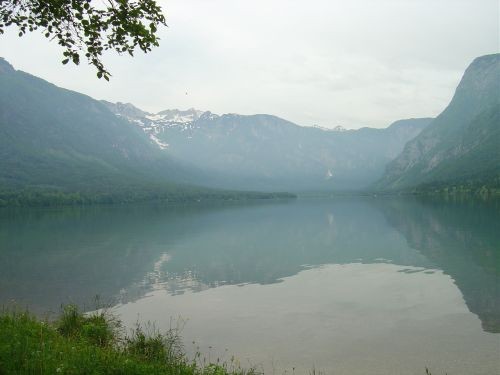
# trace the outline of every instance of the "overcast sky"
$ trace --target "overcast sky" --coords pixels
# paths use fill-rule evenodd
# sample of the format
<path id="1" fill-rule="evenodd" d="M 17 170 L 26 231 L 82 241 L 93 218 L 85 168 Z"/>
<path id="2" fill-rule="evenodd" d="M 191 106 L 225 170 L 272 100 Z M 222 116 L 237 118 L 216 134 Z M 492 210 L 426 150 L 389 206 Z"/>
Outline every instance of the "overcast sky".
<path id="1" fill-rule="evenodd" d="M 97 79 L 94 70 L 84 64 L 79 67 L 63 66 L 60 48 L 38 34 L 20 38 L 13 29 L 0 38 L 0 54 L 17 68 L 41 77 L 61 86 L 87 94 L 95 98 L 132 103 L 143 109 L 154 112 L 165 109 L 193 107 L 218 113 L 237 113 L 244 114 L 265 113 L 277 115 L 302 125 L 343 126 L 354 129 L 363 126 L 384 127 L 398 119 L 414 117 L 436 116 L 447 105 L 465 68 L 477 56 L 499 52 L 499 0 L 249 0 L 161 0 L 169 27 L 161 31 L 161 46 L 147 55 L 140 53 L 135 57 L 108 55 L 104 60 L 113 75 L 110 83 Z"/>

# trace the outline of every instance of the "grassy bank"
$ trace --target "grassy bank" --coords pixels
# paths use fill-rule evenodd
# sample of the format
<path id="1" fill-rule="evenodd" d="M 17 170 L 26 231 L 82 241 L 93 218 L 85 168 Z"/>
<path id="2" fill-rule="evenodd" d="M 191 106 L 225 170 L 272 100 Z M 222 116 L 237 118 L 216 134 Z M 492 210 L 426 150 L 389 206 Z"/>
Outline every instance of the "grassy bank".
<path id="1" fill-rule="evenodd" d="M 163 334 L 152 327 L 144 328 L 138 325 L 134 329 L 127 333 L 117 318 L 104 310 L 88 314 L 80 313 L 76 306 L 69 305 L 64 308 L 60 317 L 54 321 L 41 320 L 27 311 L 5 310 L 0 313 L 0 375 L 21 374 L 88 374 L 153 375 L 157 374 L 180 375 L 255 375 L 263 373 L 254 369 L 243 369 L 234 357 L 229 362 L 223 362 L 218 359 L 211 363 L 198 352 L 193 359 L 188 359 L 184 352 L 181 338 L 177 329 L 172 329 Z M 321 371 L 313 369 L 308 373 L 312 375 L 323 375 Z M 429 369 L 425 368 L 425 375 L 432 375 Z"/>
<path id="2" fill-rule="evenodd" d="M 138 326 L 132 331 L 127 333 L 121 326 L 120 321 L 105 311 L 85 315 L 79 312 L 75 306 L 66 306 L 58 319 L 53 322 L 39 320 L 27 312 L 5 311 L 0 314 L 0 374 L 131 374 L 232 375 L 255 374 L 255 370 L 242 370 L 235 360 L 227 363 L 206 363 L 199 354 L 192 360 L 188 360 L 184 353 L 178 331 L 174 330 L 162 333 L 152 328 L 146 329 Z"/>

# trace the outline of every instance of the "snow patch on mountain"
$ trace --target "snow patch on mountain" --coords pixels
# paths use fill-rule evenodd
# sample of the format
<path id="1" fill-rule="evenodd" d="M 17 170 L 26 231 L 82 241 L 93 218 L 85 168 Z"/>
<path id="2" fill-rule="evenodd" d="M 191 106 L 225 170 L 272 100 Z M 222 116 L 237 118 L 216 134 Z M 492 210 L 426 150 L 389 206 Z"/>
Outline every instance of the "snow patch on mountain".
<path id="1" fill-rule="evenodd" d="M 212 120 L 218 118 L 219 116 L 208 111 L 203 111 L 192 108 L 185 110 L 180 110 L 176 109 L 166 110 L 156 113 L 149 113 L 141 110 L 129 103 L 114 103 L 102 101 L 115 115 L 125 119 L 142 129 L 149 137 L 152 143 L 156 144 L 161 149 L 169 148 L 169 144 L 163 141 L 159 136 L 168 129 L 176 129 L 182 132 L 187 131 L 189 132 L 200 127 L 197 123 L 198 120 Z M 192 138 L 191 134 L 188 138 Z"/>
<path id="2" fill-rule="evenodd" d="M 203 112 L 194 109 L 190 109 L 185 111 L 175 109 L 173 110 L 167 110 L 160 112 L 156 114 L 151 114 L 144 116 L 148 119 L 155 122 L 162 122 L 168 124 L 186 124 L 191 123 L 199 119 Z"/>
<path id="3" fill-rule="evenodd" d="M 150 140 L 154 143 L 158 145 L 161 150 L 168 148 L 169 144 L 160 140 L 155 134 L 150 133 L 149 136 Z"/>
<path id="4" fill-rule="evenodd" d="M 146 115 L 145 117 L 150 120 L 153 121 L 157 121 L 162 120 L 166 117 L 165 116 L 157 114 L 153 114 L 155 115 Z"/>
<path id="5" fill-rule="evenodd" d="M 313 125 L 312 127 L 323 131 L 328 131 L 343 132 L 348 130 L 342 126 L 339 125 L 334 127 L 335 128 L 329 128 L 317 125 Z"/>

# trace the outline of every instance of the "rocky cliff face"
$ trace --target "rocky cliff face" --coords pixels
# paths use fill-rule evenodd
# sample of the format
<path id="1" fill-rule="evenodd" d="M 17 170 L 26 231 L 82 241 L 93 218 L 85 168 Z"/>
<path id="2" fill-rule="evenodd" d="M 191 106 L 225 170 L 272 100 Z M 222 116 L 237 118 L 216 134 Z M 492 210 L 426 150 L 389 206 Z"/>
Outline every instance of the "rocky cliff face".
<path id="1" fill-rule="evenodd" d="M 500 124 L 499 120 L 500 106 L 500 54 L 478 57 L 467 69 L 450 104 L 428 127 L 406 145 L 403 151 L 394 161 L 389 164 L 383 177 L 377 184 L 377 188 L 386 190 L 397 189 L 406 189 L 426 184 L 467 184 L 480 185 L 486 183 L 495 184 L 500 175 Z"/>

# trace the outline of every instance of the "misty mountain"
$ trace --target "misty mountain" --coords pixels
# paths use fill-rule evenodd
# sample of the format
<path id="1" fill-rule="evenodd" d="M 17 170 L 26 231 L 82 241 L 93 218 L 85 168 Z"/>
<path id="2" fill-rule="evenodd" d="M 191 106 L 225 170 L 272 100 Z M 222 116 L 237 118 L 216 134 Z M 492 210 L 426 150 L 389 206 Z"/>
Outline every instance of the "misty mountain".
<path id="1" fill-rule="evenodd" d="M 383 177 L 376 185 L 378 189 L 393 190 L 415 188 L 464 186 L 476 189 L 483 186 L 500 187 L 500 54 L 478 57 L 467 69 L 448 107 L 423 131 L 406 145 L 402 153 L 389 164 Z"/>
<path id="2" fill-rule="evenodd" d="M 247 116 L 235 114 L 216 115 L 208 111 L 188 110 L 167 110 L 153 114 L 128 104 L 97 101 L 85 95 L 58 87 L 41 79 L 15 69 L 2 58 L 0 62 L 0 190 L 42 189 L 93 194 L 116 194 L 122 192 L 132 196 L 144 194 L 156 196 L 159 191 L 174 190 L 182 195 L 192 189 L 185 184 L 228 189 L 274 191 L 329 190 L 362 190 L 381 177 L 387 164 L 402 151 L 406 142 L 414 138 L 430 123 L 431 119 L 412 119 L 398 121 L 384 129 L 363 128 L 355 130 L 303 127 L 275 116 L 262 114 Z"/>
<path id="3" fill-rule="evenodd" d="M 148 134 L 152 142 L 170 156 L 203 169 L 211 177 L 204 181 L 206 185 L 240 189 L 277 190 L 297 191 L 302 190 L 363 189 L 380 178 L 387 163 L 399 154 L 407 141 L 415 137 L 432 120 L 427 118 L 397 121 L 386 129 L 362 128 L 358 130 L 346 130 L 341 127 L 333 129 L 300 126 L 278 117 L 264 114 L 246 116 L 235 114 L 218 115 L 193 109 L 185 110 L 167 110 L 154 114 L 143 111 L 130 104 L 104 102 L 118 117 L 127 119 Z"/>
<path id="4" fill-rule="evenodd" d="M 185 184 L 204 180 L 202 171 L 175 160 L 150 141 L 150 136 L 133 124 L 116 116 L 101 102 L 79 93 L 60 88 L 48 82 L 21 71 L 16 71 L 5 59 L 0 60 L 0 204 L 48 204 L 47 199 L 68 203 L 80 202 L 81 199 L 101 202 L 138 200 L 155 198 L 174 200 L 198 199 L 202 197 L 233 199 L 235 194 L 229 192 L 218 192 Z M 69 198 L 60 194 L 72 194 Z M 46 197 L 48 191 L 51 197 Z"/>
<path id="5" fill-rule="evenodd" d="M 103 188 L 115 187 L 122 183 L 140 183 L 145 179 L 161 182 L 167 179 L 181 179 L 184 172 L 155 147 L 150 142 L 147 136 L 136 127 L 112 114 L 102 103 L 82 94 L 60 88 L 43 80 L 13 68 L 9 63 L 0 59 L 0 186 L 24 187 L 29 186 L 81 188 L 89 188 L 99 185 Z"/>

